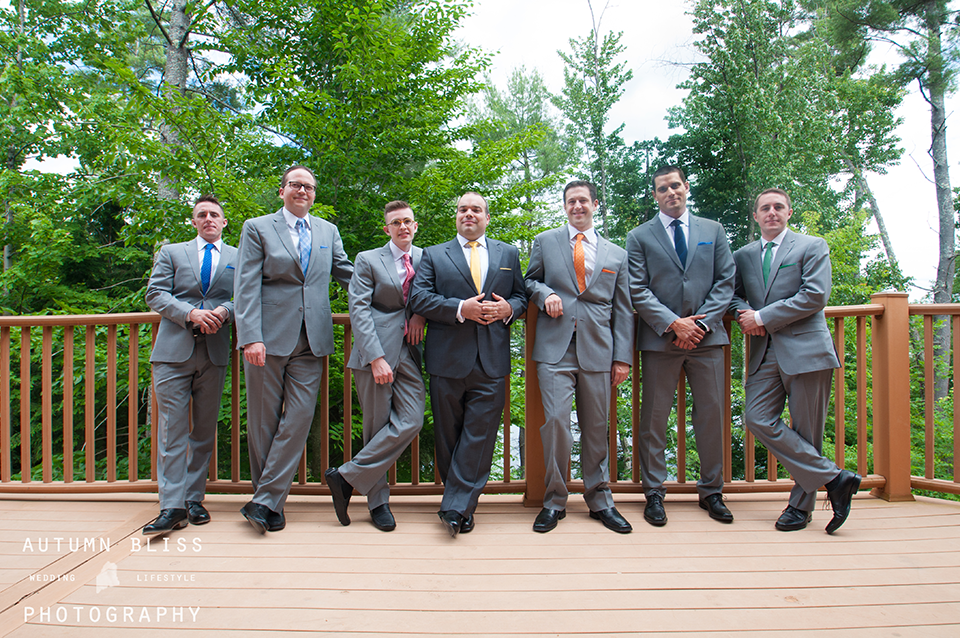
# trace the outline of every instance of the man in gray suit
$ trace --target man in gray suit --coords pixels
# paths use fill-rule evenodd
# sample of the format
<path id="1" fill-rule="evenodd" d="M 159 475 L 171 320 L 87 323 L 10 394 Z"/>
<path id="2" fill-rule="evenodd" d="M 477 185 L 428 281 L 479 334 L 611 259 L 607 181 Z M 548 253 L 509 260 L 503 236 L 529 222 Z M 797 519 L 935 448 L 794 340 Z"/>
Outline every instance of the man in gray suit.
<path id="1" fill-rule="evenodd" d="M 686 206 L 689 185 L 680 167 L 666 166 L 654 173 L 654 196 L 661 212 L 629 233 L 626 246 L 629 260 L 631 299 L 639 315 L 637 341 L 643 373 L 639 452 L 645 501 L 644 520 L 657 527 L 667 523 L 663 502 L 666 471 L 665 456 L 667 419 L 673 404 L 681 367 L 689 380 L 694 402 L 692 420 L 700 459 L 699 504 L 713 519 L 728 523 L 734 518 L 722 501 L 723 471 L 722 405 L 724 360 L 722 347 L 730 342 L 722 321 L 733 294 L 735 268 L 725 233 L 720 223 L 690 214 Z"/>
<path id="2" fill-rule="evenodd" d="M 421 429 L 424 415 L 425 389 L 421 371 L 421 343 L 425 322 L 424 318 L 409 312 L 407 302 L 410 287 L 423 251 L 412 244 L 418 227 L 412 210 L 406 202 L 394 201 L 386 204 L 384 232 L 391 238 L 384 247 L 358 253 L 349 290 L 349 307 L 354 340 L 348 367 L 353 370 L 363 416 L 364 447 L 353 459 L 337 468 L 327 469 L 326 476 L 341 525 L 350 524 L 347 508 L 354 488 L 366 496 L 373 526 L 383 531 L 392 531 L 397 526 L 388 504 L 389 490 L 385 474 Z"/>
<path id="3" fill-rule="evenodd" d="M 230 350 L 230 331 L 226 326 L 233 318 L 234 267 L 237 251 L 221 241 L 221 235 L 226 223 L 222 206 L 213 195 L 205 195 L 196 200 L 191 221 L 199 236 L 190 241 L 162 246 L 156 257 L 146 294 L 147 305 L 162 316 L 151 358 L 155 395 L 158 405 L 158 487 L 160 495 L 161 514 L 143 529 L 144 535 L 157 534 L 185 527 L 188 522 L 199 525 L 210 521 L 210 515 L 202 504 L 210 459 L 213 452 L 222 394 Z M 189 430 L 190 402 L 192 397 L 193 429 Z"/>
<path id="4" fill-rule="evenodd" d="M 570 414 L 575 395 L 581 446 L 580 457 L 585 499 L 592 518 L 598 519 L 609 529 L 624 534 L 633 529 L 615 508 L 609 486 L 607 429 L 611 390 L 629 376 L 635 322 L 630 302 L 626 251 L 598 235 L 593 226 L 593 214 L 599 204 L 594 183 L 578 180 L 568 183 L 564 190 L 564 207 L 569 224 L 539 234 L 534 240 L 525 281 L 529 301 L 539 308 L 533 354 L 539 378 L 545 421 L 540 430 L 546 467 L 544 504 L 532 527 L 537 532 L 550 532 L 564 516 L 567 498 L 566 475 L 572 444 Z"/>
<path id="5" fill-rule="evenodd" d="M 243 351 L 247 389 L 248 441 L 254 496 L 240 511 L 258 532 L 278 531 L 285 527 L 283 507 L 301 457 L 314 413 L 321 377 L 321 357 L 333 353 L 334 345 L 329 290 L 331 276 L 346 290 L 353 272 L 335 225 L 308 213 L 315 200 L 316 180 L 309 168 L 294 165 L 284 173 L 279 192 L 284 206 L 276 213 L 245 221 L 239 246 L 236 305 L 238 345 Z"/>
<path id="6" fill-rule="evenodd" d="M 475 507 L 488 478 L 505 400 L 505 378 L 510 372 L 510 324 L 524 312 L 527 303 L 517 247 L 485 237 L 485 230 L 490 219 L 486 200 L 477 193 L 468 192 L 458 200 L 456 218 L 457 238 L 426 249 L 412 286 L 410 298 L 411 311 L 424 317 L 429 322 L 425 340 L 426 369 L 430 376 L 430 394 L 435 426 L 437 468 L 445 487 L 439 515 L 450 536 L 473 531 Z"/>
<path id="7" fill-rule="evenodd" d="M 831 290 L 831 264 L 825 240 L 795 233 L 787 228 L 792 211 L 789 195 L 781 189 L 766 189 L 755 201 L 754 217 L 761 229 L 761 238 L 735 252 L 736 270 L 735 296 L 731 305 L 743 332 L 751 336 L 746 391 L 745 426 L 779 459 L 796 481 L 787 506 L 775 525 L 781 531 L 803 530 L 811 520 L 818 487 L 825 485 L 835 514 L 825 528 L 830 535 L 843 524 L 849 513 L 853 494 L 857 493 L 862 477 L 839 467 L 820 454 L 834 368 L 840 367 L 823 312 Z M 789 397 L 792 429 L 780 416 Z"/>

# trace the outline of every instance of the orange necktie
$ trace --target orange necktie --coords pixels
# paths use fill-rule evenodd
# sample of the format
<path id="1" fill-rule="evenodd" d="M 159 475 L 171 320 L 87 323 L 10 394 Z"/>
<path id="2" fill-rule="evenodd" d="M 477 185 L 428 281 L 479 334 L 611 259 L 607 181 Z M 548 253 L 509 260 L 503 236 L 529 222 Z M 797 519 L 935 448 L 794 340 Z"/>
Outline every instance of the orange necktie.
<path id="1" fill-rule="evenodd" d="M 583 233 L 576 234 L 576 241 L 573 252 L 574 264 L 579 291 L 582 293 L 586 287 L 586 282 L 585 259 L 582 241 L 584 237 Z"/>

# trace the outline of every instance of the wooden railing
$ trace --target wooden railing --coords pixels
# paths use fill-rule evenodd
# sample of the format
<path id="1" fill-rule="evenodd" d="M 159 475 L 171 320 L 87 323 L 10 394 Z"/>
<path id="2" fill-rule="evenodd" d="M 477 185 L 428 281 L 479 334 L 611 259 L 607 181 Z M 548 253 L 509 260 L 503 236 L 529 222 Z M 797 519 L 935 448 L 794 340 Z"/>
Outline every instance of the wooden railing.
<path id="1" fill-rule="evenodd" d="M 85 316 L 0 317 L 0 492 L 156 492 L 157 409 L 150 387 L 148 357 L 160 317 L 153 313 Z M 835 443 L 833 457 L 838 465 L 855 468 L 879 497 L 895 500 L 910 499 L 913 488 L 960 494 L 956 467 L 951 478 L 934 475 L 936 405 L 933 399 L 933 316 L 952 316 L 954 352 L 960 343 L 960 305 L 910 305 L 904 293 L 875 294 L 870 305 L 827 308 L 842 366 L 835 373 L 833 422 Z M 514 450 L 508 391 L 502 436 L 502 479 L 489 482 L 486 492 L 524 492 L 527 504 L 538 505 L 543 499 L 543 462 L 539 431 L 543 418 L 536 367 L 529 357 L 535 337 L 536 308 L 530 308 L 524 325 L 525 349 L 523 378 L 512 382 L 525 382 L 524 458 L 521 464 Z M 743 336 L 727 322 L 735 346 L 725 348 L 724 471 L 727 492 L 788 491 L 792 486 L 770 453 L 757 457 L 755 442 L 731 403 L 742 382 L 742 371 L 731 368 Z M 611 488 L 618 493 L 642 492 L 637 448 L 642 371 L 635 355 L 631 381 L 612 397 L 610 437 Z M 330 364 L 343 374 L 340 394 L 343 460 L 350 459 L 353 449 L 352 377 L 342 364 L 350 355 L 351 331 L 348 315 L 335 315 L 335 323 L 343 326 L 343 351 L 324 359 L 318 409 L 320 476 L 329 463 L 331 439 Z M 229 470 L 221 467 L 216 453 L 211 461 L 209 492 L 252 492 L 252 485 L 240 475 L 246 448 L 240 401 L 243 389 L 239 356 L 233 355 L 224 400 L 231 409 L 220 430 L 230 440 L 218 442 L 218 451 L 229 445 Z M 923 378 L 918 380 L 925 389 L 925 476 L 911 476 L 910 367 L 910 315 L 924 316 Z M 676 455 L 669 491 L 695 492 L 695 481 L 687 481 L 687 398 L 683 378 L 677 396 Z M 443 489 L 434 471 L 433 480 L 423 481 L 415 469 L 409 481 L 397 483 L 396 467 L 389 473 L 394 494 L 439 494 Z M 310 480 L 305 453 L 291 492 L 305 494 L 329 494 L 323 481 Z M 421 467 L 421 442 L 418 436 L 411 446 L 411 467 Z M 855 457 L 848 458 L 848 422 L 853 422 Z M 629 428 L 619 429 L 617 406 L 630 414 Z M 82 477 L 75 476 L 75 451 L 82 450 L 76 462 L 83 465 Z M 734 478 L 734 458 L 742 459 L 742 474 Z M 570 479 L 571 492 L 582 488 L 581 481 Z M 58 450 L 53 449 L 57 433 L 65 432 Z M 953 458 L 960 454 L 959 442 L 953 437 Z M 32 393 L 40 386 L 39 406 Z M 74 416 L 82 412 L 82 428 Z M 950 437 L 957 429 L 955 413 Z M 34 452 L 39 442 L 39 464 Z M 19 468 L 28 469 L 15 479 Z"/>

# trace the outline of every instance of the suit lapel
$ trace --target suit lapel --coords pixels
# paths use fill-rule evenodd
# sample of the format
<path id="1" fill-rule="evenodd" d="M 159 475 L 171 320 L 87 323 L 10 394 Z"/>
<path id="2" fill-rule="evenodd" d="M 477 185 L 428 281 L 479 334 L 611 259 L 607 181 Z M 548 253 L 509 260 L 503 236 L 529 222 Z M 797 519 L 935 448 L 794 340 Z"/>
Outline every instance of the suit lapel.
<path id="1" fill-rule="evenodd" d="M 782 243 L 778 248 L 771 264 L 770 275 L 764 291 L 764 299 L 766 303 L 766 298 L 775 280 L 780 267 L 784 262 L 795 245 L 796 237 L 790 230 L 784 237 Z"/>
<path id="2" fill-rule="evenodd" d="M 413 266 L 415 273 L 419 268 L 420 262 L 422 255 L 423 250 L 416 246 L 411 246 L 411 254 Z"/>
<path id="3" fill-rule="evenodd" d="M 220 255 L 216 271 L 212 277 L 210 283 L 210 287 L 212 288 L 224 271 L 229 260 L 228 255 L 228 247 L 221 241 L 221 246 Z"/>
<path id="4" fill-rule="evenodd" d="M 319 257 L 322 249 L 328 248 L 333 239 L 332 235 L 328 236 L 326 232 L 323 232 L 323 226 L 319 219 L 308 214 L 307 219 L 309 220 L 311 236 L 311 253 L 310 260 L 308 264 L 308 273 L 318 272 L 309 266 L 311 264 L 319 263 L 314 260 Z M 299 254 L 297 260 L 299 265 Z"/>
<path id="5" fill-rule="evenodd" d="M 655 216 L 651 221 L 646 223 L 651 224 L 651 230 L 672 262 L 682 270 L 685 268 L 685 265 L 680 263 L 675 246 L 667 232 L 660 221 L 659 216 Z M 689 255 L 689 244 L 688 246 L 688 257 Z"/>
<path id="6" fill-rule="evenodd" d="M 487 238 L 488 262 L 488 270 L 484 281 L 483 292 L 487 292 L 491 287 L 499 270 L 499 266 L 501 259 L 502 247 L 499 243 Z M 487 296 L 484 300 L 491 300 L 493 296 Z"/>
<path id="7" fill-rule="evenodd" d="M 566 268 L 570 279 L 574 285 L 574 289 L 576 289 L 577 283 L 576 271 L 574 266 L 572 253 L 567 225 L 563 225 L 557 231 L 554 236 L 556 241 L 556 247 L 559 255 Z"/>
<path id="8" fill-rule="evenodd" d="M 379 252 L 381 263 L 388 275 L 394 287 L 402 294 L 402 282 L 400 279 L 399 273 L 396 267 L 392 252 L 388 242 Z"/>
<path id="9" fill-rule="evenodd" d="M 698 218 L 691 214 L 689 217 L 689 235 L 687 238 L 687 249 L 688 247 L 686 264 L 684 264 L 684 270 L 686 270 L 687 265 L 693 263 L 694 253 L 698 248 L 702 232 L 700 221 Z"/>
<path id="10" fill-rule="evenodd" d="M 469 267 L 464 256 L 462 248 L 457 238 L 448 243 L 446 250 L 448 257 L 464 278 L 470 289 L 475 289 L 472 276 L 470 272 Z"/>
<path id="11" fill-rule="evenodd" d="M 185 258 L 190 266 L 196 278 L 198 289 L 201 287 L 201 282 L 199 258 L 199 252 L 197 240 L 195 240 L 182 244 Z"/>
<path id="12" fill-rule="evenodd" d="M 275 229 L 282 244 L 287 250 L 291 257 L 299 264 L 299 256 L 292 241 L 288 227 L 281 209 L 275 215 L 273 219 Z"/>

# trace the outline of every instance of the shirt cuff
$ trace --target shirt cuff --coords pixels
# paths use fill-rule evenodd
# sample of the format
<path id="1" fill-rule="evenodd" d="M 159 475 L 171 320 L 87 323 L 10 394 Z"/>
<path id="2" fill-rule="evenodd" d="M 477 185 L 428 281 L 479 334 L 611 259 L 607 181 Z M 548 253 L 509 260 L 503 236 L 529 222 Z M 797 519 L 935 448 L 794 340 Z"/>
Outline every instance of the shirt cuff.
<path id="1" fill-rule="evenodd" d="M 456 317 L 458 323 L 462 323 L 464 322 L 464 318 L 461 313 L 462 307 L 464 303 L 465 300 L 460 300 L 458 306 Z"/>
<path id="2" fill-rule="evenodd" d="M 761 316 L 760 311 L 755 311 L 754 318 L 758 326 L 762 326 L 765 324 L 764 323 Z"/>

